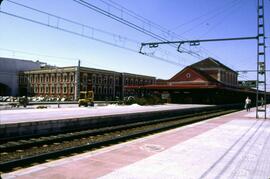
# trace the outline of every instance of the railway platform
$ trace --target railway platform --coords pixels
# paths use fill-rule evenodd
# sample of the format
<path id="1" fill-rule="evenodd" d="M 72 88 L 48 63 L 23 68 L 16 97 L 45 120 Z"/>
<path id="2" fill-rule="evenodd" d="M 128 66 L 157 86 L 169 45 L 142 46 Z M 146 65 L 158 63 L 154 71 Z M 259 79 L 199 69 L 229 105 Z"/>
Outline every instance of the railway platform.
<path id="1" fill-rule="evenodd" d="M 163 105 L 143 106 L 135 105 L 137 104 L 127 106 L 115 105 L 100 106 L 90 107 L 77 107 L 77 103 L 76 105 L 63 105 L 59 108 L 50 106 L 46 109 L 32 109 L 6 110 L 0 110 L 0 124 L 15 124 L 27 122 L 33 122 L 58 120 L 79 118 L 90 117 L 106 116 L 117 115 L 122 114 L 120 115 L 135 113 L 146 112 L 150 112 L 170 110 L 177 110 L 195 108 L 200 108 L 212 106 L 213 105 L 189 104 L 169 104 Z"/>
<path id="2" fill-rule="evenodd" d="M 250 112 L 242 111 L 214 118 L 186 126 L 139 139 L 90 152 L 54 161 L 9 173 L 3 174 L 1 178 L 20 178 L 18 179 L 46 178 L 50 179 L 57 178 L 156 178 L 240 178 L 270 178 L 270 124 L 269 107 L 268 109 L 268 119 L 255 119 L 255 108 Z"/>
<path id="3" fill-rule="evenodd" d="M 178 104 L 171 104 L 147 106 L 142 106 L 134 104 L 129 106 L 123 105 L 113 105 L 89 107 L 77 107 L 63 106 L 60 108 L 34 109 L 4 110 L 0 112 L 0 140 L 6 138 L 50 134 L 60 132 L 66 132 L 74 129 L 79 130 L 87 128 L 92 128 L 108 124 L 112 125 L 116 123 L 125 123 L 139 120 L 143 121 L 147 119 L 154 118 L 166 117 L 174 115 L 174 116 L 186 113 L 194 113 L 197 111 L 206 111 L 220 107 L 213 105 L 198 105 L 194 104 L 190 105 Z"/>

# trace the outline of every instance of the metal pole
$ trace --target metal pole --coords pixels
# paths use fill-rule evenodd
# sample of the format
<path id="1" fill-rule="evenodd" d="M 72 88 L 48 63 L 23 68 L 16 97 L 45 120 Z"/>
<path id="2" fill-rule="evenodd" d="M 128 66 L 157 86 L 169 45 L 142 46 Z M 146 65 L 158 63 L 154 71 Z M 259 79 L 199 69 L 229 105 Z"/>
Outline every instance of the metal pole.
<path id="1" fill-rule="evenodd" d="M 76 74 L 75 78 L 76 78 L 75 82 L 76 86 L 76 91 L 75 93 L 76 97 L 75 95 L 75 100 L 78 100 L 79 99 L 80 91 L 80 60 L 78 60 L 78 65 L 76 69 Z"/>
<path id="2" fill-rule="evenodd" d="M 256 118 L 259 118 L 259 112 L 264 112 L 264 118 L 266 119 L 266 70 L 266 56 L 265 51 L 266 47 L 265 42 L 265 33 L 264 14 L 264 0 L 258 0 L 257 11 L 257 27 L 258 25 L 257 31 L 258 35 L 257 44 L 257 82 L 256 101 Z M 260 94 L 260 90 L 259 86 L 262 86 L 262 90 L 263 94 Z M 261 105 L 260 107 L 258 106 Z"/>
<path id="3" fill-rule="evenodd" d="M 180 44 L 189 43 L 193 45 L 199 45 L 200 42 L 212 42 L 223 41 L 227 41 L 244 40 L 254 40 L 258 38 L 257 36 L 254 36 L 250 37 L 243 37 L 229 38 L 213 39 L 203 39 L 193 40 L 177 41 L 167 41 L 155 42 L 141 43 L 142 46 L 144 46 L 148 45 L 152 47 L 158 47 L 159 44 Z"/>

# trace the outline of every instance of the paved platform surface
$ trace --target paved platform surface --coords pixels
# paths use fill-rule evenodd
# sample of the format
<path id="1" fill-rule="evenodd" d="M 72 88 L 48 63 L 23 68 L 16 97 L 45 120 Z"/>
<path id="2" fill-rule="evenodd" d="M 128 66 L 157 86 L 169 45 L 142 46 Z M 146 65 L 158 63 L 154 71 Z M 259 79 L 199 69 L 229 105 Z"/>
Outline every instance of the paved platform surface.
<path id="1" fill-rule="evenodd" d="M 21 179 L 44 178 L 50 179 L 93 178 L 113 178 L 122 179 L 147 178 L 207 178 L 211 179 L 216 178 L 263 178 L 267 179 L 270 178 L 270 125 L 269 114 L 267 119 L 256 119 L 254 109 L 250 112 L 243 111 L 216 118 L 210 119 L 206 121 L 179 128 L 151 136 L 121 144 L 91 152 L 43 164 L 2 175 L 3 178 L 17 178 Z"/>
<path id="2" fill-rule="evenodd" d="M 31 109 L 9 110 L 0 110 L 0 124 L 20 123 L 24 122 L 39 121 L 53 120 L 73 118 L 101 116 L 120 114 L 136 113 L 141 112 L 146 112 L 166 110 L 182 109 L 191 108 L 206 107 L 211 105 L 200 105 L 192 104 L 194 105 L 174 104 L 157 105 L 149 106 L 140 106 L 135 104 L 135 105 L 124 106 L 112 105 L 105 106 L 89 107 L 80 107 L 68 105 L 61 105 L 61 108 L 36 109 Z"/>

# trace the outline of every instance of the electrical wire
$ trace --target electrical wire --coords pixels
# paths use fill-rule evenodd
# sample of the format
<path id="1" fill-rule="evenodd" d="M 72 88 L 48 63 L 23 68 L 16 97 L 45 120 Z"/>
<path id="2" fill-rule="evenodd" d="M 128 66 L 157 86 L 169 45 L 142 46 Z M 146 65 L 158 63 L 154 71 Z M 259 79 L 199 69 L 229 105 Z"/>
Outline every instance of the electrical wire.
<path id="1" fill-rule="evenodd" d="M 223 10 L 222 11 L 215 14 L 214 14 L 208 18 L 198 24 L 193 26 L 187 30 L 186 30 L 183 32 L 181 32 L 181 35 L 183 35 L 197 29 L 199 25 L 200 26 L 204 24 L 210 20 L 211 20 L 218 17 L 220 15 L 229 10 L 235 6 L 242 1 L 240 0 L 236 0 L 235 3 L 230 6 L 230 8 L 227 8 Z"/>
<path id="2" fill-rule="evenodd" d="M 168 29 L 165 28 L 151 21 L 150 20 L 143 17 L 132 11 L 117 3 L 111 0 L 103 1 L 105 0 L 98 0 L 100 1 L 107 5 L 116 9 L 119 11 L 120 11 L 121 15 L 124 16 L 123 13 L 125 13 L 139 20 L 143 23 L 148 23 L 155 27 L 165 34 L 166 34 L 172 38 L 182 39 L 185 40 L 189 40 L 185 38 Z M 216 55 L 212 52 L 211 52 L 203 47 L 199 47 L 199 50 L 200 48 L 202 52 L 203 51 L 207 54 L 209 54 L 206 56 L 214 56 L 218 58 L 218 59 L 222 59 Z M 186 53 L 190 53 L 191 52 L 190 50 L 186 50 Z M 203 56 L 199 55 L 197 56 L 200 58 Z M 235 1 L 233 1 L 227 4 L 232 4 L 230 3 Z M 197 51 L 196 54 L 199 54 Z M 224 8 L 222 5 L 222 9 Z M 212 55 L 208 55 L 210 54 L 212 54 Z M 209 15 L 208 12 L 207 14 Z M 126 11 L 128 12 L 125 12 Z M 193 52 L 194 54 L 194 51 Z"/>
<path id="3" fill-rule="evenodd" d="M 62 28 L 58 26 L 57 27 L 49 25 L 45 23 L 35 20 L 21 16 L 10 13 L 0 10 L 0 13 L 17 18 L 34 23 L 44 26 L 59 30 L 75 35 L 83 37 L 89 39 L 97 41 L 111 46 L 119 48 L 136 53 L 137 53 L 137 49 L 135 50 L 131 48 L 121 46 L 117 44 L 106 41 L 89 36 L 79 33 L 66 29 Z M 164 59 L 163 58 L 151 55 L 146 55 L 152 58 L 157 59 L 157 60 L 172 64 L 174 65 L 183 66 L 183 64 L 180 64 L 176 62 L 170 60 Z"/>
<path id="4" fill-rule="evenodd" d="M 125 13 L 134 18 L 152 27 L 155 27 L 163 33 L 168 35 L 172 37 L 170 38 L 175 38 L 172 36 L 177 36 L 174 33 L 158 24 L 157 24 L 152 21 L 151 21 L 129 9 L 111 0 L 103 1 L 105 0 L 98 0 L 109 6 L 113 7 L 118 10 L 121 12 L 119 13 L 124 13 L 124 11 L 126 11 Z"/>
<path id="5" fill-rule="evenodd" d="M 119 39 L 123 39 L 130 42 L 136 44 L 138 47 L 140 44 L 141 43 L 137 41 L 120 35 L 104 31 L 104 30 L 99 29 L 83 24 L 52 14 L 44 11 L 42 11 L 32 7 L 24 5 L 25 4 L 18 3 L 11 0 L 5 0 L 9 2 L 17 5 L 34 11 L 49 16 L 68 22 L 72 23 L 73 24 L 78 25 L 84 28 L 88 28 L 111 36 L 114 37 L 112 38 L 119 37 Z M 67 32 L 72 34 L 77 35 L 90 39 L 116 47 L 120 48 L 137 53 L 137 49 L 127 48 L 129 47 L 122 46 L 118 44 L 106 41 L 90 36 L 88 36 L 84 34 L 68 30 L 64 28 L 59 27 L 58 25 L 56 26 L 54 26 L 28 18 L 13 14 L 4 11 L 0 11 L 0 13 L 1 13 L 28 21 L 41 25 L 53 28 Z M 183 66 L 183 64 L 178 63 L 171 60 L 164 59 L 156 56 L 150 55 L 146 55 L 148 56 L 171 64 Z"/>
<path id="6" fill-rule="evenodd" d="M 216 28 L 226 21 L 226 19 L 234 13 L 232 12 L 235 12 L 241 4 L 242 3 L 239 3 L 237 4 L 230 9 L 230 11 L 226 12 L 227 13 L 222 16 L 221 17 L 222 20 L 219 21 L 215 24 L 211 24 L 212 27 L 207 30 L 207 31 L 200 35 L 202 37 L 208 34 Z M 238 1 L 240 2 L 242 0 Z M 197 38 L 200 39 L 200 38 L 201 37 Z"/>
<path id="7" fill-rule="evenodd" d="M 214 14 L 222 10 L 227 9 L 227 5 L 231 5 L 231 3 L 235 3 L 235 0 L 233 0 L 229 2 L 224 5 L 218 7 L 214 9 L 212 9 L 206 12 L 201 15 L 196 17 L 181 24 L 176 26 L 170 30 L 175 30 L 179 28 L 192 23 L 198 21 L 198 20 L 210 15 L 211 14 L 213 14 L 214 12 Z"/>
<path id="8" fill-rule="evenodd" d="M 43 11 L 40 10 L 17 2 L 15 2 L 11 0 L 6 0 L 6 1 L 14 4 L 31 10 L 48 16 L 53 17 L 57 19 L 65 21 L 82 27 L 84 28 L 88 28 L 88 29 L 103 33 L 104 34 L 106 34 L 112 36 L 117 36 L 121 38 L 125 39 L 131 42 L 138 43 L 140 42 L 136 41 L 136 40 L 121 36 L 121 35 L 113 33 L 96 28 L 88 25 L 84 24 L 59 16 Z"/>
<path id="9" fill-rule="evenodd" d="M 0 51 L 8 51 L 14 54 L 16 53 L 29 55 L 32 56 L 36 56 L 34 57 L 38 56 L 50 58 L 57 59 L 58 62 L 59 60 L 60 59 L 66 61 L 77 61 L 75 62 L 79 61 L 77 60 L 86 61 L 86 60 L 84 60 L 80 58 L 63 57 L 59 56 L 48 55 L 44 54 L 29 52 L 17 50 L 13 50 L 4 48 L 0 48 Z M 109 69 L 113 70 L 112 68 L 107 66 L 99 65 L 95 63 L 89 62 L 87 61 L 87 63 L 88 63 L 95 66 L 104 68 L 105 69 Z"/>
<path id="10" fill-rule="evenodd" d="M 67 61 L 74 60 L 74 61 L 78 59 L 78 58 L 63 57 L 59 56 L 55 56 L 42 54 L 29 52 L 17 50 L 13 50 L 4 48 L 0 48 L 1 51 L 8 51 L 14 53 L 19 53 L 28 55 L 33 56 L 38 56 L 45 57 L 49 58 L 62 59 Z"/>
<path id="11" fill-rule="evenodd" d="M 144 34 L 152 37 L 158 40 L 163 41 L 168 41 L 168 40 L 148 30 L 144 29 L 141 27 L 135 24 L 120 17 L 111 13 L 96 6 L 90 3 L 83 0 L 73 0 L 73 1 L 86 7 L 103 15 L 114 20 L 123 24 L 140 32 Z M 198 58 L 198 54 L 197 56 L 192 53 L 189 54 L 197 58 Z M 175 45 L 171 45 L 171 46 L 176 47 Z M 185 48 L 184 50 L 186 50 Z"/>

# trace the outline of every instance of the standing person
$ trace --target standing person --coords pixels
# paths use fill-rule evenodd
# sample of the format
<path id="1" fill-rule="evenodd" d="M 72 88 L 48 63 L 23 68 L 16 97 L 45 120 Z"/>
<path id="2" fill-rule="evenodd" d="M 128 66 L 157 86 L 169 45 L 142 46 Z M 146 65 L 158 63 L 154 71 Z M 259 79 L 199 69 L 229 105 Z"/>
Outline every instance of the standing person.
<path id="1" fill-rule="evenodd" d="M 265 98 L 261 97 L 261 107 L 264 107 L 264 99 Z"/>
<path id="2" fill-rule="evenodd" d="M 247 111 L 250 111 L 251 102 L 251 98 L 250 100 L 248 96 L 245 101 L 245 107 Z"/>
<path id="3" fill-rule="evenodd" d="M 57 107 L 60 108 L 60 96 L 58 94 L 57 101 Z"/>

